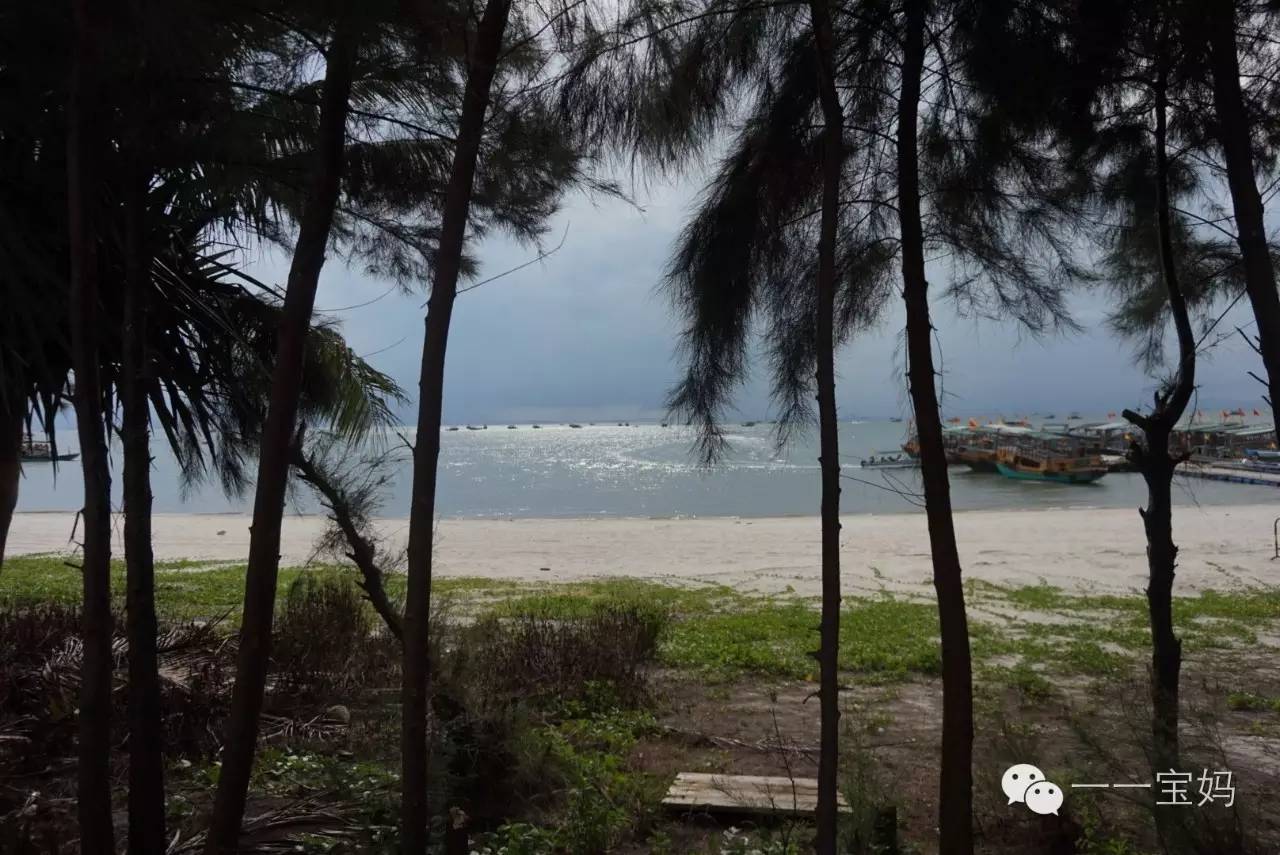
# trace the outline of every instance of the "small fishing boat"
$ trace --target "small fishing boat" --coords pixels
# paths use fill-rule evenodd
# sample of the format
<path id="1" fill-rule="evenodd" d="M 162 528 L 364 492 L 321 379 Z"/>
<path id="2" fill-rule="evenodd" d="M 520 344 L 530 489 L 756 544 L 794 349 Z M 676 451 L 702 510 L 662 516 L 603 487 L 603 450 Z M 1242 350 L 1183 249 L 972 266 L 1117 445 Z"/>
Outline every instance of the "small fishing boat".
<path id="1" fill-rule="evenodd" d="M 485 428 L 477 426 L 467 425 L 466 428 L 469 431 L 477 431 L 482 430 Z"/>
<path id="2" fill-rule="evenodd" d="M 570 423 L 569 427 L 574 429 L 578 429 L 582 428 L 582 424 Z"/>
<path id="3" fill-rule="evenodd" d="M 55 453 L 53 446 L 49 442 L 29 440 L 22 445 L 20 457 L 23 462 L 56 462 L 76 460 L 78 453 Z"/>
<path id="4" fill-rule="evenodd" d="M 507 428 L 509 430 L 513 430 L 517 429 L 517 425 L 508 425 Z"/>
<path id="5" fill-rule="evenodd" d="M 1085 484 L 1098 480 L 1107 474 L 1108 469 L 1099 456 L 1075 457 L 1056 455 L 1049 452 L 1017 447 L 1001 447 L 996 453 L 996 470 L 1005 477 L 1017 480 L 1029 480 L 1068 484 Z"/>
<path id="6" fill-rule="evenodd" d="M 888 420 L 893 423 L 900 423 L 904 420 L 900 417 L 892 417 Z"/>
<path id="7" fill-rule="evenodd" d="M 748 421 L 743 423 L 743 427 L 752 427 L 758 424 L 754 421 Z"/>
<path id="8" fill-rule="evenodd" d="M 447 428 L 447 431 L 453 432 L 458 430 L 460 429 L 456 426 L 451 426 Z"/>
<path id="9" fill-rule="evenodd" d="M 541 425 L 537 424 L 533 424 L 535 425 L 532 425 L 532 429 L 541 429 Z"/>
<path id="10" fill-rule="evenodd" d="M 861 468 L 918 468 L 920 464 L 918 460 L 899 453 L 889 452 L 878 452 L 869 458 L 860 461 Z"/>
<path id="11" fill-rule="evenodd" d="M 1068 415 L 1068 420 L 1079 420 L 1083 417 L 1077 412 L 1073 411 Z"/>

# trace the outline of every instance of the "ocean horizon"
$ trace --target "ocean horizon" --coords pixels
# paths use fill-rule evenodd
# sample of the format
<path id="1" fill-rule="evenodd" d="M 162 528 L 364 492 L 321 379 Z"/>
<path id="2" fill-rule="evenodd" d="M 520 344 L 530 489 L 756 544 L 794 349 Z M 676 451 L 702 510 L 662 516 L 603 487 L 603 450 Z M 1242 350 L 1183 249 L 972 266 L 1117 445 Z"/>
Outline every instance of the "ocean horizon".
<path id="1" fill-rule="evenodd" d="M 817 515 L 820 491 L 816 434 L 811 431 L 795 436 L 786 448 L 777 448 L 772 423 L 748 421 L 724 425 L 728 450 L 722 461 L 706 466 L 696 457 L 693 428 L 647 421 L 602 423 L 521 425 L 489 424 L 486 429 L 446 428 L 442 431 L 437 514 L 449 518 L 696 517 L 764 517 Z M 1092 484 L 1074 485 L 1016 481 L 954 465 L 949 472 L 955 510 L 1136 507 L 1145 503 L 1146 486 L 1138 473 L 1112 473 Z M 905 421 L 879 419 L 841 422 L 842 513 L 909 513 L 919 511 L 919 473 L 913 469 L 861 470 L 859 462 L 874 455 L 899 454 L 909 428 Z M 173 455 L 163 441 L 155 441 L 152 479 L 155 513 L 244 513 L 252 509 L 252 487 L 242 496 L 226 496 L 215 478 L 185 486 Z M 69 511 L 80 507 L 82 486 L 78 462 L 52 464 L 26 463 L 18 503 L 18 511 Z M 412 478 L 408 442 L 414 432 L 406 427 L 383 437 L 380 445 L 391 457 L 379 516 L 407 517 Z M 1276 501 L 1275 488 L 1178 478 L 1174 494 L 1175 503 L 1217 505 Z M 290 493 L 290 513 L 316 513 L 323 510 L 308 489 L 298 484 Z M 120 455 L 115 446 L 112 465 L 114 506 L 120 508 Z M 75 450 L 73 431 L 59 431 L 60 450 Z"/>

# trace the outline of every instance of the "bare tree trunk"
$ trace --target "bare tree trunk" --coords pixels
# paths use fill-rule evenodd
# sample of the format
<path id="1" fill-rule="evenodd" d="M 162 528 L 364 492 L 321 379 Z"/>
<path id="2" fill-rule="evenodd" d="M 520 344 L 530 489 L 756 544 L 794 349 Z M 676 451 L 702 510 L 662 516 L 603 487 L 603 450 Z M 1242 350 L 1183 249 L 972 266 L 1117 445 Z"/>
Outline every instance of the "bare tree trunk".
<path id="1" fill-rule="evenodd" d="M 235 852 L 237 848 L 255 751 L 270 654 L 282 524 L 291 447 L 295 430 L 307 335 L 334 213 L 339 197 L 345 154 L 346 128 L 357 38 L 354 28 L 345 18 L 338 20 L 328 52 L 314 164 L 289 275 L 280 326 L 267 415 L 260 452 L 235 687 L 224 739 L 223 761 L 205 850 L 212 855 Z"/>
<path id="2" fill-rule="evenodd" d="M 98 358 L 98 328 L 101 320 L 97 245 L 102 218 L 100 207 L 100 160 L 103 147 L 101 67 L 104 9 L 90 0 L 74 0 L 74 41 L 68 115 L 68 208 L 70 251 L 70 321 L 72 360 L 75 376 L 74 401 L 84 486 L 82 657 L 79 711 L 78 814 L 81 852 L 87 855 L 114 853 L 110 776 L 112 676 L 112 631 L 110 562 L 111 554 L 110 482 Z"/>
<path id="3" fill-rule="evenodd" d="M 1239 245 L 1245 270 L 1246 288 L 1258 327 L 1257 347 L 1268 375 L 1268 398 L 1273 411 L 1280 405 L 1280 296 L 1267 242 L 1263 202 L 1257 186 L 1250 128 L 1241 90 L 1236 38 L 1235 3 L 1222 0 L 1211 4 L 1205 23 L 1209 42 L 1217 136 L 1225 158 Z"/>
<path id="4" fill-rule="evenodd" d="M 151 465 L 147 381 L 149 375 L 147 293 L 151 259 L 146 236 L 147 175 L 138 169 L 126 191 L 125 204 L 127 265 L 123 339 L 124 349 L 120 394 L 123 411 L 122 437 L 124 461 L 124 539 L 127 579 L 126 597 L 128 654 L 129 852 L 138 855 L 163 852 L 167 848 L 160 687 L 158 670 L 154 562 L 151 539 L 152 498 L 150 472 Z"/>
<path id="5" fill-rule="evenodd" d="M 939 819 L 940 851 L 946 855 L 970 855 L 973 851 L 972 826 L 972 748 L 973 736 L 972 671 L 961 569 L 953 522 L 946 461 L 931 348 L 932 326 L 930 322 L 920 203 L 917 139 L 918 107 L 924 58 L 925 0 L 905 0 L 905 36 L 897 133 L 898 193 L 910 395 L 914 408 L 940 624 L 943 683 L 943 708 Z"/>
<path id="6" fill-rule="evenodd" d="M 835 37 L 827 0 L 809 0 L 814 32 L 824 129 L 823 193 L 818 255 L 816 377 L 820 435 L 822 594 L 819 661 L 820 679 L 820 742 L 815 850 L 822 855 L 835 855 L 837 846 L 839 743 L 839 677 L 838 660 L 841 598 L 840 579 L 840 473 L 835 368 L 835 334 L 836 248 L 843 153 L 843 112 L 835 82 Z"/>
<path id="7" fill-rule="evenodd" d="M 1153 644 L 1151 697 L 1152 707 L 1153 768 L 1157 771 L 1178 768 L 1179 752 L 1178 726 L 1181 644 L 1173 629 L 1172 596 L 1178 550 L 1172 536 L 1171 487 L 1174 471 L 1181 459 L 1169 455 L 1170 434 L 1184 413 L 1195 387 L 1196 345 L 1186 302 L 1180 287 L 1173 250 L 1167 145 L 1167 120 L 1166 71 L 1162 61 L 1155 89 L 1155 142 L 1157 233 L 1162 278 L 1166 287 L 1178 337 L 1180 358 L 1177 372 L 1171 385 L 1157 394 L 1152 415 L 1144 417 L 1126 409 L 1123 415 L 1145 432 L 1145 447 L 1135 444 L 1129 454 L 1148 485 L 1148 507 L 1140 510 L 1146 535 L 1149 576 L 1147 595 Z M 1177 809 L 1157 809 L 1156 821 L 1161 838 L 1167 846 L 1177 833 L 1181 818 Z"/>
<path id="8" fill-rule="evenodd" d="M 434 520 L 447 339 L 455 299 L 476 167 L 493 80 L 512 0 L 488 0 L 468 58 L 468 73 L 455 151 L 443 207 L 440 242 L 435 259 L 420 372 L 420 394 L 414 453 L 414 471 L 407 559 L 407 589 L 404 619 L 404 662 L 402 681 L 402 761 L 401 852 L 407 855 L 425 855 L 428 843 L 428 767 L 429 627 L 431 600 Z"/>
<path id="9" fill-rule="evenodd" d="M 8 534 L 17 503 L 22 465 L 21 457 L 24 428 L 22 401 L 15 394 L 0 411 L 0 570 L 3 566 Z"/>

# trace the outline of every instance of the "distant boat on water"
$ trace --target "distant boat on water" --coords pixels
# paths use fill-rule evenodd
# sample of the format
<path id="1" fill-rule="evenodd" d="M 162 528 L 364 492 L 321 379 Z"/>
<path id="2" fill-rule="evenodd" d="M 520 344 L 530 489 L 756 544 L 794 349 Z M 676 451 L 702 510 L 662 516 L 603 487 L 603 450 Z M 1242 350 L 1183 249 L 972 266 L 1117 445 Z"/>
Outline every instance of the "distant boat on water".
<path id="1" fill-rule="evenodd" d="M 509 430 L 513 430 L 517 429 L 517 425 L 508 425 L 507 428 Z"/>
<path id="2" fill-rule="evenodd" d="M 893 423 L 900 423 L 904 420 L 900 417 L 892 417 L 888 420 Z"/>
<path id="3" fill-rule="evenodd" d="M 50 443 L 42 441 L 28 440 L 22 447 L 20 457 L 23 462 L 48 462 L 76 460 L 78 453 L 70 453 L 56 454 Z"/>
<path id="4" fill-rule="evenodd" d="M 541 429 L 541 425 L 537 424 L 533 424 L 531 429 Z"/>
<path id="5" fill-rule="evenodd" d="M 572 423 L 568 425 L 571 428 L 578 429 L 583 428 L 581 424 Z"/>
<path id="6" fill-rule="evenodd" d="M 921 465 L 918 460 L 900 453 L 888 452 L 878 452 L 869 458 L 860 461 L 861 468 L 917 468 Z"/>
<path id="7" fill-rule="evenodd" d="M 460 429 L 456 426 L 452 426 L 447 428 L 447 431 L 454 432 L 452 431 L 457 431 Z"/>
<path id="8" fill-rule="evenodd" d="M 754 427 L 757 423 L 758 422 L 752 421 L 748 421 L 743 423 L 743 427 Z"/>

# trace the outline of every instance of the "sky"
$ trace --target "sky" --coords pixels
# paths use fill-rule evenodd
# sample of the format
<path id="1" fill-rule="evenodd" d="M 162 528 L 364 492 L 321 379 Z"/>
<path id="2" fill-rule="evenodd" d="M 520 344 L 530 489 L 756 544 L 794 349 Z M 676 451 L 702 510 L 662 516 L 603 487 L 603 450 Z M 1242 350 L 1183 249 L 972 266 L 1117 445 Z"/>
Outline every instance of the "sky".
<path id="1" fill-rule="evenodd" d="M 564 244 L 548 257 L 458 297 L 449 338 L 444 414 L 446 424 L 479 423 L 636 420 L 662 417 L 664 397 L 679 372 L 677 344 L 680 325 L 660 287 L 663 268 L 680 227 L 692 209 L 702 184 L 696 176 L 647 188 L 628 187 L 632 202 L 570 195 L 550 225 L 543 248 Z M 1033 338 L 1014 323 L 960 317 L 946 297 L 934 296 L 935 360 L 941 352 L 946 415 L 1019 415 L 1054 412 L 1100 413 L 1149 403 L 1157 382 L 1134 364 L 1132 347 L 1105 329 L 1106 297 L 1098 293 L 1074 295 L 1070 308 L 1083 333 Z M 400 409 L 403 423 L 414 423 L 426 293 L 408 294 L 331 255 L 322 275 L 316 310 L 338 322 L 351 347 L 404 386 L 413 401 Z M 879 326 L 838 353 L 838 408 L 842 418 L 908 416 L 910 409 L 903 377 L 903 312 L 898 299 Z M 1238 336 L 1215 347 L 1198 365 L 1199 403 L 1205 409 L 1262 407 L 1262 388 L 1247 372 L 1263 373 L 1260 361 Z M 496 234 L 471 247 L 483 279 L 537 259 L 538 249 Z M 764 371 L 757 371 L 738 395 L 736 410 L 744 420 L 769 418 L 769 395 Z M 252 274 L 283 285 L 289 259 L 282 251 L 268 251 L 249 261 Z M 1251 323 L 1244 301 L 1221 322 L 1222 331 Z M 941 291 L 949 271 L 939 266 L 928 270 L 935 292 Z"/>

